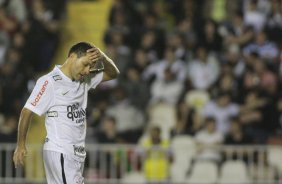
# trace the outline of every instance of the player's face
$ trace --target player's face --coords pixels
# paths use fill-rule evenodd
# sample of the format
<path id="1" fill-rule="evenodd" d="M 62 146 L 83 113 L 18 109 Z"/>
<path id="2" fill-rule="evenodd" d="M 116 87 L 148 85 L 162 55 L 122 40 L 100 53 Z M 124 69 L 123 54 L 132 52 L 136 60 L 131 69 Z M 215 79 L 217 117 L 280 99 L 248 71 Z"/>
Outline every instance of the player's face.
<path id="1" fill-rule="evenodd" d="M 86 56 L 82 56 L 82 57 L 76 59 L 72 68 L 73 71 L 72 72 L 74 80 L 78 81 L 83 79 L 86 75 L 88 75 L 90 71 L 90 67 L 91 63 L 89 59 L 90 58 Z"/>

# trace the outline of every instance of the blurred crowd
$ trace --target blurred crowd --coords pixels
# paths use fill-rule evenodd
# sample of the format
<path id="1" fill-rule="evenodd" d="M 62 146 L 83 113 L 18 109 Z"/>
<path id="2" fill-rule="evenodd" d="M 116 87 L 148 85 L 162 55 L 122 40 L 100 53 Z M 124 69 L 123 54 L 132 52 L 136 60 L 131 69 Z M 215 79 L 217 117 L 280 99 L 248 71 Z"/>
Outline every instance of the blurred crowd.
<path id="1" fill-rule="evenodd" d="M 201 144 L 268 144 L 275 137 L 282 136 L 282 97 L 280 93 L 282 72 L 282 44 L 282 0 L 162 0 L 154 1 L 114 0 L 109 16 L 109 25 L 104 35 L 105 51 L 116 63 L 121 72 L 121 76 L 117 80 L 104 83 L 99 86 L 98 90 L 91 92 L 88 111 L 89 134 L 87 140 L 91 142 L 95 141 L 99 143 L 137 143 L 150 128 L 156 126 L 162 129 L 162 137 L 169 139 L 178 135 L 191 135 Z"/>
<path id="2" fill-rule="evenodd" d="M 133 144 L 141 143 L 145 149 L 157 145 L 163 149 L 167 149 L 172 139 L 181 135 L 190 135 L 200 148 L 196 158 L 221 161 L 223 156 L 213 149 L 205 149 L 206 146 L 231 145 L 270 144 L 282 137 L 282 96 L 279 92 L 282 86 L 282 0 L 131 0 L 112 0 L 112 6 L 109 13 L 108 26 L 104 34 L 105 53 L 114 60 L 121 72 L 118 79 L 102 83 L 94 90 L 90 92 L 87 111 L 88 121 L 87 142 L 106 144 L 122 143 Z M 65 17 L 66 0 L 0 0 L 0 142 L 16 142 L 17 125 L 20 112 L 38 77 L 49 69 L 60 39 L 60 23 Z M 158 170 L 161 178 L 166 178 L 161 174 L 166 172 L 168 165 L 167 161 L 171 162 L 172 157 L 171 149 L 166 152 L 144 152 L 140 155 L 147 155 L 145 164 L 146 176 L 150 178 L 150 170 L 155 158 L 170 158 L 164 162 L 158 162 L 163 170 Z"/>
<path id="3" fill-rule="evenodd" d="M 0 3 L 0 142 L 16 142 L 16 133 L 19 115 L 21 110 L 37 79 L 42 73 L 47 71 L 49 68 L 58 45 L 60 36 L 60 22 L 63 18 L 65 14 L 65 0 L 55 1 L 57 0 L 50 0 L 46 1 L 42 0 L 1 0 Z"/>
<path id="4" fill-rule="evenodd" d="M 202 143 L 212 140 L 218 144 L 268 144 L 273 137 L 282 136 L 282 96 L 278 93 L 281 89 L 282 67 L 282 0 L 160 0 L 156 1 L 146 0 L 114 0 L 109 14 L 108 27 L 104 34 L 105 51 L 116 63 L 121 72 L 119 79 L 100 84 L 98 89 L 91 91 L 88 109 L 88 130 L 87 141 L 99 143 L 136 143 L 153 127 L 160 127 L 163 138 L 169 139 L 178 135 L 190 135 Z M 49 68 L 60 39 L 60 22 L 64 18 L 66 1 L 45 0 L 0 0 L 0 140 L 6 142 L 14 142 L 19 114 L 38 77 Z"/>

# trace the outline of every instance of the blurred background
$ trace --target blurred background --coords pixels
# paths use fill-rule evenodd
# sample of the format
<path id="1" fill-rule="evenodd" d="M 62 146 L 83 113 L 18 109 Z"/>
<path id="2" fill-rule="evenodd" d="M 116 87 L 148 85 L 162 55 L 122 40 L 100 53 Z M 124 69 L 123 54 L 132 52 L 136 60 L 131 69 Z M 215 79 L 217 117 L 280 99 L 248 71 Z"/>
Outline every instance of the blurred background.
<path id="1" fill-rule="evenodd" d="M 88 126 L 86 141 L 88 154 L 85 165 L 84 174 L 86 183 L 126 183 L 135 184 L 220 183 L 224 184 L 233 183 L 282 183 L 282 97 L 281 93 L 282 65 L 282 0 L 93 0 L 0 0 L 0 183 L 45 183 L 44 172 L 41 153 L 45 137 L 44 117 L 34 117 L 30 127 L 28 138 L 28 154 L 25 167 L 15 170 L 12 161 L 12 156 L 15 146 L 19 114 L 33 88 L 38 77 L 52 70 L 55 64 L 64 64 L 69 48 L 77 42 L 83 41 L 92 42 L 113 59 L 121 72 L 118 79 L 102 83 L 95 90 L 90 91 L 87 110 Z"/>

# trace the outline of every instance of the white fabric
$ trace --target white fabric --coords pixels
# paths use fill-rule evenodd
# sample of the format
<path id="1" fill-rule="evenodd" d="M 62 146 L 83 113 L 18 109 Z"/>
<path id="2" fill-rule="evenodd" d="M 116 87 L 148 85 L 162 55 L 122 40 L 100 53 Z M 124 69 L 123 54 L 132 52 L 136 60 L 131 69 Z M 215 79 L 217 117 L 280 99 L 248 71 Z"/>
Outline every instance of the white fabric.
<path id="1" fill-rule="evenodd" d="M 121 179 L 123 184 L 128 184 L 139 183 L 141 184 L 146 183 L 146 179 L 143 173 L 137 172 L 130 172 L 132 173 L 128 173 L 124 175 L 122 179 Z"/>
<path id="2" fill-rule="evenodd" d="M 151 98 L 150 103 L 152 104 L 160 102 L 158 101 L 163 101 L 172 105 L 176 105 L 177 102 L 179 98 L 184 87 L 181 81 L 174 80 L 172 81 L 165 81 L 162 79 L 158 79 L 156 80 L 155 80 L 151 87 Z"/>
<path id="3" fill-rule="evenodd" d="M 264 27 L 266 20 L 265 15 L 261 13 L 258 11 L 248 11 L 245 13 L 244 20 L 245 25 L 248 25 L 253 26 L 256 31 L 260 31 Z"/>
<path id="4" fill-rule="evenodd" d="M 224 107 L 221 107 L 217 105 L 218 104 L 213 101 L 209 101 L 204 107 L 203 112 L 203 116 L 206 117 L 214 117 L 216 120 L 217 130 L 222 133 L 225 134 L 228 132 L 230 125 L 230 121 L 229 119 L 238 115 L 240 110 L 238 105 L 234 103 L 232 103 Z"/>
<path id="5" fill-rule="evenodd" d="M 265 41 L 262 45 L 259 45 L 255 43 L 252 43 L 243 48 L 243 52 L 245 56 L 247 56 L 251 54 L 252 52 L 256 52 L 258 53 L 260 57 L 264 58 L 268 58 L 272 59 L 278 57 L 279 55 L 279 51 L 277 47 L 274 43 L 269 41 Z"/>
<path id="6" fill-rule="evenodd" d="M 199 112 L 202 112 L 202 110 L 207 102 L 210 100 L 210 97 L 208 92 L 203 90 L 190 90 L 186 93 L 185 98 L 185 100 L 186 104 L 195 109 Z"/>
<path id="7" fill-rule="evenodd" d="M 195 183 L 202 184 L 207 184 L 216 183 L 216 181 L 218 177 L 218 169 L 217 165 L 213 162 L 204 161 L 202 162 L 195 162 L 195 164 L 193 168 L 190 176 L 187 180 L 188 183 L 192 183 L 197 184 Z"/>
<path id="8" fill-rule="evenodd" d="M 228 161 L 224 162 L 221 168 L 221 174 L 218 183 L 222 184 L 231 183 L 242 183 L 246 184 L 249 183 L 248 171 L 246 166 L 244 162 L 240 160 L 235 160 L 237 161 Z"/>
<path id="9" fill-rule="evenodd" d="M 210 160 L 219 161 L 221 158 L 219 151 L 215 148 L 212 146 L 215 146 L 223 142 L 223 135 L 218 132 L 209 133 L 209 132 L 205 130 L 201 130 L 203 131 L 198 132 L 195 137 L 196 142 L 203 146 L 204 146 L 200 153 L 197 155 L 197 159 L 204 160 Z"/>
<path id="10" fill-rule="evenodd" d="M 156 79 L 160 79 L 163 80 L 164 78 L 164 72 L 167 67 L 170 67 L 171 71 L 176 75 L 176 79 L 180 81 L 184 81 L 186 77 L 186 67 L 185 63 L 181 60 L 177 60 L 172 63 L 168 63 L 170 62 L 166 60 L 161 60 L 161 61 L 154 63 L 150 64 L 144 72 L 142 77 L 146 80 L 147 80 L 154 75 L 156 75 Z"/>
<path id="11" fill-rule="evenodd" d="M 123 100 L 107 109 L 106 113 L 107 115 L 115 117 L 115 118 L 117 122 L 116 127 L 118 132 L 122 132 L 130 130 L 134 130 L 141 129 L 144 125 L 144 117 L 142 113 L 136 108 L 130 104 L 127 100 Z"/>
<path id="12" fill-rule="evenodd" d="M 219 75 L 219 70 L 220 70 L 218 62 L 216 57 L 215 57 L 211 55 L 207 57 L 207 61 L 205 63 L 201 61 L 198 59 L 193 60 L 189 65 L 188 63 L 188 76 L 191 81 L 193 85 L 196 89 L 204 89 L 204 90 L 210 87 L 217 79 Z"/>
<path id="13" fill-rule="evenodd" d="M 84 161 L 86 154 L 84 149 L 86 130 L 86 111 L 88 92 L 89 88 L 95 88 L 102 80 L 103 75 L 101 72 L 87 82 L 73 81 L 62 73 L 58 66 L 56 66 L 53 71 L 39 78 L 30 96 L 25 105 L 26 108 L 39 115 L 46 114 L 45 123 L 47 134 L 44 150 L 48 150 L 55 151 L 70 155 L 75 159 L 79 161 Z"/>
<path id="14" fill-rule="evenodd" d="M 64 180 L 63 177 L 65 178 L 65 182 L 68 184 L 84 184 L 84 178 L 82 175 L 84 166 L 84 162 L 79 162 L 73 159 L 67 155 L 57 152 L 44 150 L 43 154 L 44 162 L 44 166 L 46 174 L 46 177 L 48 184 L 64 184 Z M 64 172 L 64 177 L 63 175 Z"/>

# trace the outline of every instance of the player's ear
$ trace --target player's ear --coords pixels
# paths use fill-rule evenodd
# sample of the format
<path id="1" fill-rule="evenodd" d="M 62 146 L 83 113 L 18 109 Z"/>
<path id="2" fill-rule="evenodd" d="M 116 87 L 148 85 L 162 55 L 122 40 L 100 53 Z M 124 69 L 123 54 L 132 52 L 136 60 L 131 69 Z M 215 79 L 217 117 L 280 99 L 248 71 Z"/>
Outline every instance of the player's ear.
<path id="1" fill-rule="evenodd" d="M 71 53 L 69 56 L 69 58 L 74 59 L 78 56 L 74 53 Z"/>

